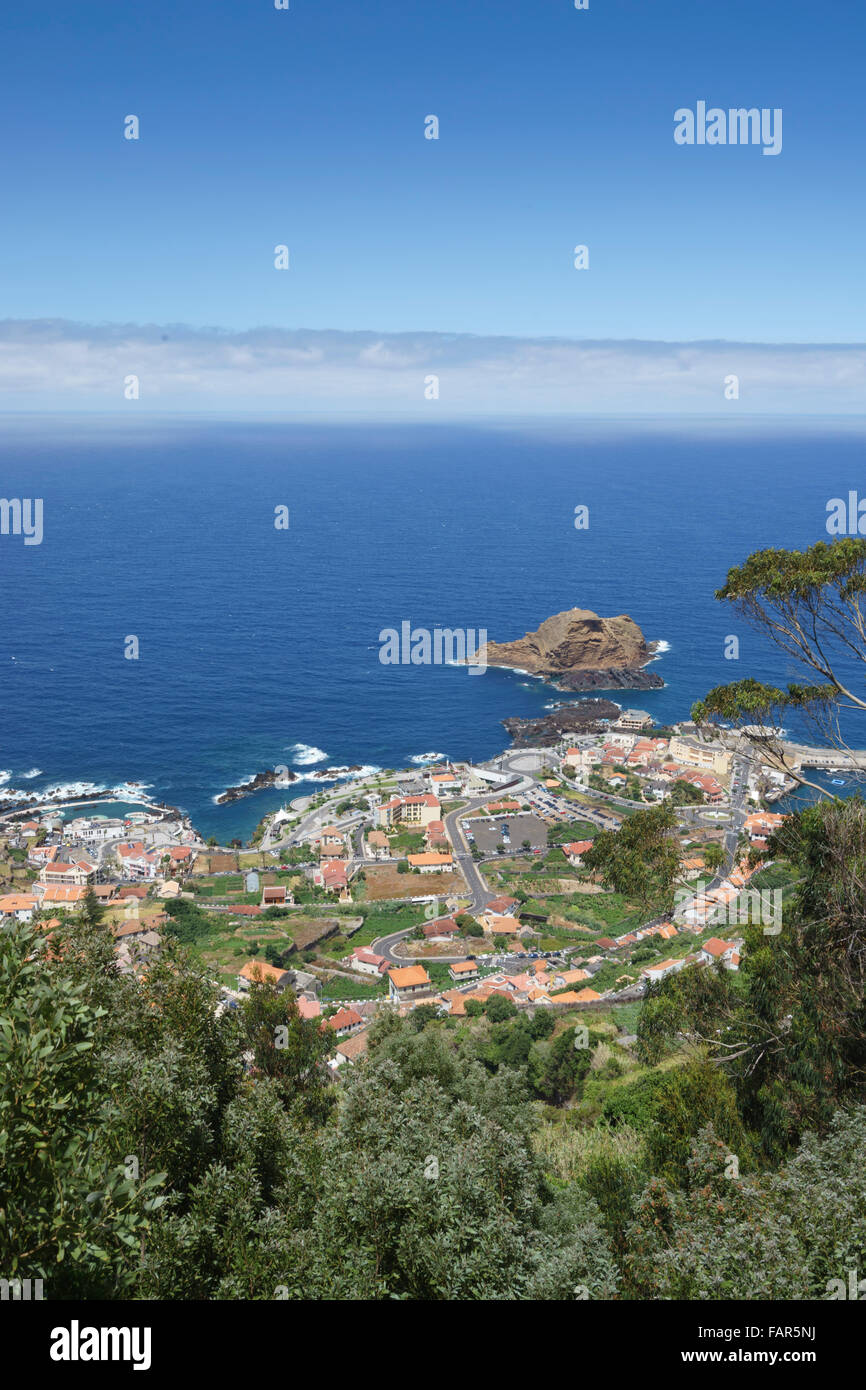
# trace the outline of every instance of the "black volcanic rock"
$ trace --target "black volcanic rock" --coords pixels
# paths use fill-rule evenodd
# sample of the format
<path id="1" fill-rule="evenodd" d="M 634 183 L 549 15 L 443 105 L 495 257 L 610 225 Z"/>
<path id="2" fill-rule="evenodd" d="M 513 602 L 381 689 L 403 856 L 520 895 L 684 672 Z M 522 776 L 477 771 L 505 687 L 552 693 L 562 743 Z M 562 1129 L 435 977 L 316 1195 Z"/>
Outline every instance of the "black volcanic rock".
<path id="1" fill-rule="evenodd" d="M 644 690 L 664 688 L 664 680 L 655 673 L 639 667 L 581 670 L 574 670 L 561 674 L 551 682 L 557 689 L 576 691 L 620 689 Z"/>
<path id="2" fill-rule="evenodd" d="M 619 707 L 611 701 L 600 699 L 590 699 L 571 705 L 564 706 L 536 719 L 510 717 L 502 721 L 516 747 L 544 746 L 568 734 L 586 734 L 603 732 L 607 722 L 616 722 L 620 713 Z"/>
<path id="3" fill-rule="evenodd" d="M 270 770 L 257 774 L 250 781 L 238 786 L 228 788 L 216 798 L 217 805 L 236 801 L 264 789 L 277 785 L 283 786 L 298 779 L 297 774 L 284 769 L 282 771 Z"/>

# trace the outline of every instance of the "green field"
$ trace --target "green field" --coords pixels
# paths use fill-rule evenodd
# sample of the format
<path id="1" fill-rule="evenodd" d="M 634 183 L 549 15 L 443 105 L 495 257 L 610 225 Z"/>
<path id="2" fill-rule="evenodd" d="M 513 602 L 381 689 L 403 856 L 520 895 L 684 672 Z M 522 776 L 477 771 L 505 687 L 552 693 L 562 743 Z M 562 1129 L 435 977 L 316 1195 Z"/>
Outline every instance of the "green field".
<path id="1" fill-rule="evenodd" d="M 388 994 L 388 985 L 386 980 L 376 981 L 372 978 L 368 984 L 338 976 L 333 976 L 323 984 L 320 998 L 323 1003 L 330 1000 L 357 1000 L 361 1001 L 381 998 Z"/>

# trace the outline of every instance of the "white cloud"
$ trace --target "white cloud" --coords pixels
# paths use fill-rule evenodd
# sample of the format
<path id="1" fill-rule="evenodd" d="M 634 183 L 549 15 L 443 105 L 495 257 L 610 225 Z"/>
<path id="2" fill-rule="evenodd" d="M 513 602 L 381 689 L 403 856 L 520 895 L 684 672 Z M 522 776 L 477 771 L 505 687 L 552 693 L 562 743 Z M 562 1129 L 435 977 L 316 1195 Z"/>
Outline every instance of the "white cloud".
<path id="1" fill-rule="evenodd" d="M 383 415 L 402 414 L 432 418 L 543 413 L 861 413 L 866 395 L 866 345 L 753 344 L 722 342 L 580 341 L 418 333 L 391 334 L 259 328 L 243 332 L 172 325 L 83 325 L 61 320 L 15 321 L 0 321 L 0 408 L 4 410 L 270 411 Z M 125 402 L 122 382 L 130 373 L 140 378 L 140 400 Z M 439 400 L 425 400 L 424 381 L 432 373 L 440 378 Z M 733 374 L 739 378 L 739 400 L 725 400 L 725 379 Z"/>

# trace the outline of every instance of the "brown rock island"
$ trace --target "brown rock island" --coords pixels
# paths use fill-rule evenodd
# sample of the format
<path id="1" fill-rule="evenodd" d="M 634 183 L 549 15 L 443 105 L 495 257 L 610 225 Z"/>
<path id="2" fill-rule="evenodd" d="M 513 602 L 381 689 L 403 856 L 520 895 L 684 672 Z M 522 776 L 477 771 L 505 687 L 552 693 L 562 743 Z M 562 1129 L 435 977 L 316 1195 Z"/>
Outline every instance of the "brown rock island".
<path id="1" fill-rule="evenodd" d="M 521 670 L 545 679 L 559 689 L 573 691 L 616 689 L 652 689 L 664 687 L 662 677 L 643 669 L 653 657 L 657 643 L 646 641 L 639 626 L 627 614 L 604 619 L 592 611 L 575 608 L 547 618 L 537 630 L 511 642 L 488 642 L 478 653 L 475 662 Z"/>

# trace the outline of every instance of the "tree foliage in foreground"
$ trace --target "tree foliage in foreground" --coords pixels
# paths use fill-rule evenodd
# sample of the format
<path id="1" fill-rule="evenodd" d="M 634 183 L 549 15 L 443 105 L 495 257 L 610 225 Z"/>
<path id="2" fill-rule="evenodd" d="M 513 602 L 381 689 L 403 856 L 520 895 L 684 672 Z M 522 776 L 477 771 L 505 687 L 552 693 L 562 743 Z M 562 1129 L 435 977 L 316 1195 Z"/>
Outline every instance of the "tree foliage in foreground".
<path id="1" fill-rule="evenodd" d="M 669 911 L 673 903 L 673 890 L 680 873 L 680 857 L 678 843 L 674 834 L 677 827 L 676 813 L 668 803 L 631 815 L 616 832 L 604 831 L 598 834 L 582 857 L 585 868 L 598 872 L 605 886 L 638 902 L 647 910 Z"/>
<path id="2" fill-rule="evenodd" d="M 635 1208 L 635 1218 L 628 1231 L 624 1274 L 632 1297 L 704 1300 L 731 1299 L 828 1299 L 832 1280 L 846 1280 L 849 1269 L 862 1270 L 866 1264 L 866 1168 L 862 1162 L 866 1144 L 866 1108 L 859 1106 L 849 1112 L 837 1112 L 826 1138 L 807 1135 L 793 1158 L 778 1172 L 738 1177 L 729 1144 L 721 1142 L 709 1125 L 694 1146 L 686 1186 L 677 1188 L 657 1178 L 648 1184 Z"/>
<path id="3" fill-rule="evenodd" d="M 582 1189 L 550 1186 L 532 1146 L 532 1114 L 523 1074 L 507 1066 L 493 1073 L 434 1025 L 419 1031 L 389 1014 L 373 1028 L 369 1059 L 335 1088 L 325 1065 L 334 1040 L 318 1020 L 301 1020 L 292 998 L 258 985 L 238 1013 L 216 1016 L 217 993 L 181 948 L 172 946 L 140 976 L 117 974 L 109 938 L 83 922 L 55 934 L 48 950 L 37 929 L 0 933 L 0 986 L 4 1197 L 0 1214 L 0 1258 L 11 1275 L 44 1278 L 47 1297 L 273 1298 L 572 1299 L 581 1287 L 592 1297 L 614 1296 L 618 1277 L 594 1201 Z"/>
<path id="4" fill-rule="evenodd" d="M 758 924 L 747 927 L 739 981 L 723 970 L 685 970 L 650 987 L 638 1024 L 638 1045 L 641 1058 L 651 1065 L 686 1042 L 703 1046 L 731 1077 L 745 1124 L 756 1132 L 766 1156 L 778 1162 L 807 1129 L 825 1130 L 836 1108 L 866 1097 L 866 804 L 860 798 L 820 803 L 787 819 L 769 846 L 770 857 L 785 856 L 802 875 L 794 894 L 785 904 L 778 935 Z"/>
<path id="5" fill-rule="evenodd" d="M 792 712 L 810 721 L 821 742 L 840 749 L 846 746 L 839 719 L 840 709 L 866 712 L 866 693 L 861 688 L 866 662 L 866 615 L 862 609 L 866 587 L 866 540 L 842 538 L 829 542 L 819 542 L 802 552 L 770 548 L 751 554 L 743 564 L 730 570 L 725 584 L 714 597 L 731 604 L 735 613 L 769 640 L 803 678 L 782 688 L 749 677 L 714 689 L 692 707 L 692 717 L 698 725 L 723 724 L 752 727 L 749 738 L 765 760 L 824 795 L 821 785 L 810 782 L 787 760 L 776 732 Z"/>
<path id="6" fill-rule="evenodd" d="M 139 1240 L 150 1214 L 160 1203 L 161 1173 L 141 1185 L 130 1181 L 121 1162 L 105 1163 L 99 1155 L 101 1109 L 108 1096 L 94 1042 L 107 1010 L 90 996 L 87 984 L 43 963 L 44 940 L 38 926 L 0 932 L 0 1265 L 6 1278 L 43 1278 L 50 1296 L 111 1297 L 133 1284 Z"/>

